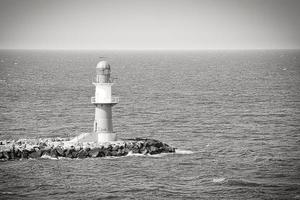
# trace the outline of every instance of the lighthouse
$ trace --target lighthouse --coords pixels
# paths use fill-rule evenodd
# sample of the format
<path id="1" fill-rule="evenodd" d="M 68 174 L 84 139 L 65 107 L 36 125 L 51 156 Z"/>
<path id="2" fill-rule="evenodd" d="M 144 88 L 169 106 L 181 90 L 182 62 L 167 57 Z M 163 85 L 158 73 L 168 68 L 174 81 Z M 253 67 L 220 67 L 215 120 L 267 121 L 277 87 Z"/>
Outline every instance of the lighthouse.
<path id="1" fill-rule="evenodd" d="M 108 142 L 117 140 L 117 135 L 113 132 L 112 113 L 112 107 L 118 103 L 119 99 L 118 97 L 112 97 L 112 88 L 113 82 L 111 76 L 111 68 L 107 61 L 102 61 L 97 64 L 96 71 L 96 79 L 94 83 L 95 87 L 95 96 L 91 98 L 91 102 L 95 105 L 95 113 L 94 128 L 94 132 L 97 136 L 98 143 Z"/>

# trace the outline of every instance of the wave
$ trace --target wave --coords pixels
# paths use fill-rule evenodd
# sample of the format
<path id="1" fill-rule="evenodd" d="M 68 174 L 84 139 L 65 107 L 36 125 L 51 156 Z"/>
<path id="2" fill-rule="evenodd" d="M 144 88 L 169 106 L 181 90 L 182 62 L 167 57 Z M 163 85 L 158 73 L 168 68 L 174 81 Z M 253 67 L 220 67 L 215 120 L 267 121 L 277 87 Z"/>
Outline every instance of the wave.
<path id="1" fill-rule="evenodd" d="M 228 179 L 224 177 L 219 177 L 217 178 L 213 178 L 212 181 L 214 183 L 221 184 L 225 184 L 229 186 L 249 187 L 279 187 L 282 186 L 278 183 L 272 184 L 274 183 L 267 183 L 255 182 L 246 180 L 236 179 Z M 296 188 L 296 190 L 300 187 L 297 185 L 289 185 L 289 188 L 293 188 L 292 189 Z"/>
<path id="2" fill-rule="evenodd" d="M 188 150 L 176 149 L 175 152 L 177 154 L 192 154 L 195 152 Z"/>
<path id="3" fill-rule="evenodd" d="M 170 155 L 179 154 L 192 154 L 195 152 L 188 150 L 183 150 L 177 149 L 176 148 L 175 153 L 168 153 L 152 154 L 153 155 L 149 154 L 134 153 L 131 151 L 125 156 L 106 156 L 102 158 L 104 159 L 116 159 L 124 157 L 152 157 L 157 158 L 166 156 Z M 61 157 L 57 157 L 59 158 L 52 157 L 48 155 L 44 155 L 40 157 L 44 159 L 46 159 L 58 160 L 59 159 L 70 159 L 72 158 Z"/>
<path id="4" fill-rule="evenodd" d="M 58 158 L 52 157 L 48 155 L 42 155 L 41 158 L 45 159 L 58 160 Z"/>
<path id="5" fill-rule="evenodd" d="M 43 155 L 39 158 L 45 159 L 58 160 L 72 160 L 72 158 L 66 157 L 62 157 L 60 156 L 56 158 L 57 157 L 52 157 L 48 155 Z M 38 160 L 35 158 L 28 158 L 32 160 Z"/>
<path id="6" fill-rule="evenodd" d="M 175 153 L 166 153 L 154 154 L 150 155 L 152 154 L 147 154 L 133 153 L 131 151 L 124 157 L 128 156 L 127 157 L 137 156 L 135 157 L 163 157 L 168 155 L 172 155 Z"/>
<path id="7" fill-rule="evenodd" d="M 129 154 L 126 155 L 126 157 L 134 156 L 139 157 L 145 157 L 148 155 L 146 154 L 147 155 L 138 153 L 134 153 L 131 151 L 127 153 Z"/>
<path id="8" fill-rule="evenodd" d="M 169 155 L 174 155 L 174 153 L 166 153 L 154 154 L 150 155 L 152 154 L 146 154 L 134 153 L 131 151 L 125 156 L 130 156 L 145 157 L 149 156 L 150 157 L 163 157 Z M 175 152 L 175 154 L 192 154 L 195 152 L 188 150 L 176 149 Z"/>
<path id="9" fill-rule="evenodd" d="M 212 182 L 217 183 L 224 183 L 226 180 L 226 178 L 221 177 L 219 178 L 214 178 L 213 177 Z"/>

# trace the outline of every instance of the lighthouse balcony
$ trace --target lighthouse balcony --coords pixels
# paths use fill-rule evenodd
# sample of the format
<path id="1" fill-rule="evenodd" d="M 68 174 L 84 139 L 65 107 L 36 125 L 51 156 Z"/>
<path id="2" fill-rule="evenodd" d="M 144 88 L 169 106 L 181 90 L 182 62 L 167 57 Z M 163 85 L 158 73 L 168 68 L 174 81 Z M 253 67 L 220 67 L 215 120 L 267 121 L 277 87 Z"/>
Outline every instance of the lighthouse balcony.
<path id="1" fill-rule="evenodd" d="M 96 104 L 117 104 L 119 101 L 119 97 L 103 98 L 97 99 L 94 97 L 91 98 L 91 103 Z"/>

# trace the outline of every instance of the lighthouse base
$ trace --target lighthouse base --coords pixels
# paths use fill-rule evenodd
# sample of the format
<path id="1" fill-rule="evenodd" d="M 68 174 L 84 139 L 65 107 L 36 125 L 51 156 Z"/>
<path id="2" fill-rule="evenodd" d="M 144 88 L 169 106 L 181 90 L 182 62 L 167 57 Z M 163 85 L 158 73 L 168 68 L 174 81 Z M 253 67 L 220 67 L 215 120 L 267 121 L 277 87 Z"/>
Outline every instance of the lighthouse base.
<path id="1" fill-rule="evenodd" d="M 107 142 L 116 141 L 117 139 L 117 134 L 115 133 L 98 133 L 98 143 L 103 143 Z"/>

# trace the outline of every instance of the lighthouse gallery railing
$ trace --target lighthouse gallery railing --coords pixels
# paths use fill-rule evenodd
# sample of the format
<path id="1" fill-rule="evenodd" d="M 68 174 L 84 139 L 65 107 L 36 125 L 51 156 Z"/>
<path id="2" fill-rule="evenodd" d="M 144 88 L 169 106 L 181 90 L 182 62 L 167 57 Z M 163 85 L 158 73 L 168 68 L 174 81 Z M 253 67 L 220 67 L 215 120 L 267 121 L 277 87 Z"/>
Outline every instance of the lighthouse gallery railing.
<path id="1" fill-rule="evenodd" d="M 99 99 L 95 100 L 97 99 L 95 97 L 91 97 L 91 103 L 118 103 L 119 101 L 119 97 L 104 98 Z"/>

